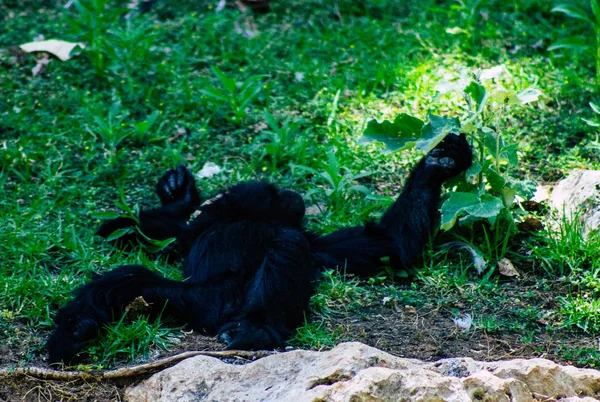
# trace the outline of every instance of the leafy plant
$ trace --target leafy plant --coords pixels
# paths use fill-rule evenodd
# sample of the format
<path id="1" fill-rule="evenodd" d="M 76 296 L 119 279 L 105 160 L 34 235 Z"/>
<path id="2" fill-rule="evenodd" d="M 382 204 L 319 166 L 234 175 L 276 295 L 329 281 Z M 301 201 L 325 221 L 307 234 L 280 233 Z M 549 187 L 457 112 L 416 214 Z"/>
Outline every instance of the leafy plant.
<path id="1" fill-rule="evenodd" d="M 325 270 L 315 293 L 311 298 L 310 303 L 311 311 L 316 312 L 322 316 L 330 316 L 337 308 L 342 307 L 346 309 L 359 305 L 364 292 L 357 277 L 349 278 L 343 273 L 338 270 Z"/>
<path id="2" fill-rule="evenodd" d="M 585 237 L 581 235 L 583 231 L 583 224 L 578 214 L 572 216 L 562 215 L 552 230 L 546 230 L 540 233 L 532 239 L 530 246 L 532 253 L 540 261 L 542 268 L 551 276 L 564 275 L 574 272 L 585 272 L 581 281 L 589 275 L 600 271 L 600 238 L 592 232 Z M 588 291 L 589 283 L 597 283 L 597 277 L 586 281 Z"/>
<path id="3" fill-rule="evenodd" d="M 212 66 L 211 70 L 220 83 L 221 88 L 215 87 L 209 87 L 202 92 L 209 98 L 222 104 L 228 105 L 233 115 L 229 118 L 235 123 L 240 123 L 247 115 L 246 107 L 259 95 L 262 89 L 262 85 L 260 81 L 263 76 L 253 76 L 238 84 L 235 79 L 231 78 L 224 73 L 216 66 Z"/>
<path id="4" fill-rule="evenodd" d="M 600 85 L 600 0 L 590 0 L 590 10 L 584 10 L 574 4 L 567 3 L 559 4 L 552 9 L 552 12 L 562 13 L 571 18 L 585 21 L 594 31 L 595 35 L 595 49 L 596 71 L 596 85 Z M 560 39 L 547 48 L 553 50 L 564 48 L 585 51 L 589 49 L 588 42 L 583 38 L 579 36 L 571 36 Z"/>
<path id="5" fill-rule="evenodd" d="M 105 76 L 108 67 L 107 52 L 111 49 L 108 31 L 118 20 L 121 15 L 128 11 L 128 8 L 115 7 L 112 0 L 78 0 L 73 3 L 78 15 L 71 15 L 67 16 L 66 21 L 72 32 L 80 37 L 87 44 L 85 51 L 97 75 Z"/>
<path id="6" fill-rule="evenodd" d="M 296 334 L 287 342 L 291 345 L 303 348 L 317 349 L 332 348 L 340 341 L 341 335 L 340 328 L 334 329 L 328 327 L 324 329 L 325 323 L 324 321 L 317 323 L 309 322 L 305 319 L 304 325 L 296 329 Z"/>
<path id="7" fill-rule="evenodd" d="M 104 332 L 100 335 L 99 339 L 94 341 L 94 344 L 88 348 L 87 352 L 95 356 L 99 356 L 99 363 L 100 368 L 114 365 L 118 362 L 124 360 L 134 362 L 140 359 L 146 359 L 150 357 L 150 352 L 152 347 L 157 347 L 162 350 L 167 350 L 169 346 L 176 342 L 178 338 L 177 329 L 165 328 L 160 315 L 154 321 L 144 315 L 131 320 L 126 313 L 115 325 L 107 325 Z"/>
<path id="8" fill-rule="evenodd" d="M 352 184 L 358 179 L 369 176 L 373 172 L 366 172 L 358 174 L 352 174 L 346 171 L 339 163 L 334 150 L 329 150 L 327 154 L 327 162 L 321 165 L 321 170 L 314 169 L 306 166 L 295 166 L 298 168 L 306 171 L 314 175 L 327 186 L 325 188 L 315 188 L 305 193 L 305 198 L 310 198 L 317 193 L 324 193 L 330 205 L 334 208 L 342 208 L 351 191 L 356 191 L 365 194 L 369 194 L 369 190 L 365 186 Z"/>
<path id="9" fill-rule="evenodd" d="M 269 159 L 272 171 L 282 167 L 287 161 L 294 160 L 303 164 L 308 144 L 298 132 L 299 122 L 288 119 L 280 126 L 272 114 L 265 112 L 264 116 L 269 129 L 262 132 L 256 139 L 256 147 L 262 151 L 261 159 Z"/>
<path id="10" fill-rule="evenodd" d="M 123 121 L 126 119 L 127 114 L 121 110 L 121 102 L 116 102 L 109 108 L 105 116 L 97 115 L 93 115 L 94 125 L 87 127 L 88 132 L 101 141 L 108 149 L 112 156 L 116 156 L 118 146 L 131 134 L 130 130 L 125 129 Z"/>
<path id="11" fill-rule="evenodd" d="M 143 120 L 135 122 L 128 122 L 126 121 L 129 116 L 129 111 L 122 109 L 122 102 L 114 102 L 104 116 L 103 111 L 93 110 L 91 111 L 94 124 L 87 126 L 87 130 L 92 136 L 101 141 L 108 154 L 109 164 L 115 165 L 119 156 L 119 147 L 124 141 L 128 139 L 134 143 L 140 145 L 149 139 L 149 135 L 152 129 L 157 129 L 157 123 L 159 114 L 156 110 L 150 114 Z"/>
<path id="12" fill-rule="evenodd" d="M 582 118 L 583 121 L 590 126 L 596 128 L 600 127 L 600 122 L 596 121 L 598 120 L 593 120 Z M 600 115 L 600 106 L 590 101 L 589 105 L 593 112 L 596 116 Z"/>
<path id="13" fill-rule="evenodd" d="M 560 301 L 561 306 L 558 312 L 559 315 L 563 316 L 563 326 L 568 327 L 575 327 L 579 328 L 585 332 L 594 335 L 600 334 L 600 300 L 593 298 L 582 296 L 571 296 L 561 298 Z"/>
<path id="14" fill-rule="evenodd" d="M 359 143 L 363 144 L 377 141 L 385 143 L 387 152 L 414 148 L 426 152 L 430 151 L 450 133 L 461 133 L 469 136 L 474 145 L 475 160 L 471 168 L 461 177 L 448 183 L 456 188 L 442 204 L 441 228 L 445 230 L 452 228 L 461 216 L 463 223 L 471 223 L 478 220 L 488 220 L 492 225 L 503 211 L 510 212 L 517 195 L 528 199 L 534 189 L 534 182 L 515 180 L 510 174 L 518 166 L 517 144 L 506 144 L 502 136 L 504 120 L 513 107 L 536 101 L 541 94 L 539 90 L 529 88 L 519 93 L 501 88 L 488 88 L 484 81 L 490 78 L 496 78 L 504 71 L 503 67 L 496 67 L 473 75 L 468 81 L 444 86 L 442 91 L 459 90 L 462 94 L 467 105 L 467 114 L 462 122 L 456 117 L 451 118 L 429 115 L 427 123 L 404 113 L 397 116 L 393 122 L 370 120 Z"/>
<path id="15" fill-rule="evenodd" d="M 116 202 L 116 205 L 124 212 L 120 213 L 112 211 L 103 212 L 99 212 L 92 214 L 93 218 L 103 220 L 122 218 L 133 221 L 136 224 L 134 225 L 116 230 L 105 239 L 108 241 L 112 241 L 123 238 L 129 235 L 136 235 L 141 237 L 144 241 L 139 243 L 148 253 L 157 253 L 163 250 L 176 241 L 176 238 L 170 238 L 162 240 L 153 239 L 147 236 L 142 232 L 139 219 L 140 207 L 137 203 L 132 208 L 124 202 L 125 196 L 122 188 L 121 191 L 121 199 Z"/>
<path id="16" fill-rule="evenodd" d="M 150 24 L 142 22 L 138 23 L 132 18 L 127 18 L 124 27 L 118 27 L 109 30 L 105 42 L 106 46 L 104 51 L 110 61 L 109 69 L 123 78 L 127 80 L 129 91 L 132 92 L 135 90 L 134 81 L 134 77 L 144 76 L 148 75 L 147 67 L 150 54 L 150 50 L 154 42 L 155 36 L 154 30 Z"/>
<path id="17" fill-rule="evenodd" d="M 588 366 L 594 368 L 600 365 L 600 351 L 597 350 L 597 348 L 589 348 L 577 346 L 560 346 L 556 352 L 563 358 L 572 363 L 579 366 Z"/>

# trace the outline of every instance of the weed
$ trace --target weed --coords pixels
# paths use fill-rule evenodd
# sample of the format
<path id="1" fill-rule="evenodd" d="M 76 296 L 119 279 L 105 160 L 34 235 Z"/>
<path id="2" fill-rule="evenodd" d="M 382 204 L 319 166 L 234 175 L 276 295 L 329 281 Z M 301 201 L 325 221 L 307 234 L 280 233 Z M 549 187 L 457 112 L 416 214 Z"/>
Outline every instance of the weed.
<path id="1" fill-rule="evenodd" d="M 267 159 L 270 163 L 271 170 L 276 171 L 292 161 L 299 164 L 303 164 L 306 159 L 306 155 L 308 144 L 299 132 L 300 122 L 288 119 L 280 126 L 273 115 L 265 111 L 264 117 L 269 129 L 262 132 L 255 140 L 255 144 L 253 150 L 261 155 L 261 159 Z"/>
<path id="2" fill-rule="evenodd" d="M 327 151 L 327 162 L 322 164 L 320 170 L 305 166 L 295 166 L 299 169 L 317 176 L 315 177 L 327 186 L 324 188 L 316 188 L 305 193 L 304 197 L 309 199 L 316 194 L 323 193 L 330 206 L 335 209 L 342 209 L 351 192 L 358 192 L 366 195 L 371 192 L 365 186 L 354 184 L 355 181 L 365 177 L 370 176 L 373 172 L 366 172 L 358 174 L 354 174 L 347 172 L 345 173 L 343 168 L 340 164 L 334 150 Z"/>
<path id="3" fill-rule="evenodd" d="M 115 7 L 112 0 L 76 0 L 74 5 L 79 15 L 73 16 L 67 16 L 66 21 L 70 27 L 72 32 L 83 40 L 87 46 L 85 51 L 97 75 L 104 76 L 110 63 L 107 60 L 107 53 L 111 50 L 111 45 L 109 37 L 109 29 L 116 24 L 120 16 L 126 12 L 126 8 Z"/>
<path id="4" fill-rule="evenodd" d="M 133 78 L 146 76 L 150 73 L 147 70 L 150 51 L 156 36 L 155 31 L 151 25 L 147 22 L 142 22 L 138 23 L 133 17 L 126 20 L 124 27 L 117 27 L 110 30 L 107 39 L 107 46 L 105 51 L 111 62 L 110 69 L 118 76 L 122 79 L 127 79 L 128 87 L 130 93 L 136 90 Z"/>
<path id="5" fill-rule="evenodd" d="M 247 115 L 247 108 L 254 99 L 259 95 L 262 90 L 261 76 L 253 76 L 238 84 L 235 79 L 231 78 L 224 73 L 216 66 L 212 66 L 211 70 L 220 83 L 221 88 L 217 87 L 209 87 L 203 90 L 204 94 L 215 102 L 217 109 L 223 105 L 229 105 L 229 112 L 234 114 L 228 118 L 235 123 L 240 123 Z"/>
<path id="6" fill-rule="evenodd" d="M 528 199 L 532 196 L 535 185 L 530 181 L 518 180 L 512 177 L 510 172 L 518 167 L 517 144 L 506 144 L 502 135 L 502 125 L 513 106 L 527 104 L 538 100 L 541 92 L 533 87 L 520 92 L 507 90 L 500 86 L 492 86 L 485 83 L 499 78 L 507 69 L 503 66 L 499 66 L 480 71 L 454 83 L 442 82 L 438 84 L 438 92 L 445 93 L 457 90 L 461 92 L 467 105 L 467 116 L 461 123 L 458 118 L 446 118 L 430 114 L 427 123 L 405 113 L 400 114 L 391 122 L 386 120 L 381 123 L 374 119 L 369 122 L 360 141 L 367 144 L 375 140 L 386 144 L 386 149 L 392 151 L 409 149 L 415 147 L 419 150 L 429 152 L 450 133 L 469 135 L 473 142 L 476 160 L 463 176 L 454 179 L 448 186 L 457 189 L 444 200 L 441 209 L 442 217 L 440 227 L 445 230 L 451 229 L 457 223 L 459 216 L 466 216 L 461 222 L 465 226 L 483 220 L 493 225 L 501 214 L 512 217 L 512 207 L 518 195 L 521 199 Z"/>
<path id="7" fill-rule="evenodd" d="M 97 356 L 97 363 L 98 369 L 108 366 L 112 366 L 119 361 L 125 360 L 133 363 L 150 357 L 150 353 L 153 348 L 165 350 L 174 343 L 177 342 L 179 329 L 172 329 L 163 326 L 160 315 L 156 320 L 151 320 L 147 317 L 143 316 L 137 318 L 130 321 L 126 314 L 116 324 L 107 326 L 99 338 L 93 341 L 86 352 L 87 353 Z"/>
<path id="8" fill-rule="evenodd" d="M 589 24 L 594 31 L 595 37 L 594 55 L 596 62 L 596 85 L 600 86 L 600 0 L 589 0 L 590 10 L 584 10 L 580 8 L 575 4 L 565 3 L 556 5 L 552 10 L 554 12 L 562 13 L 568 17 L 575 19 L 582 20 Z M 589 47 L 585 40 L 579 36 L 570 36 L 558 40 L 548 47 L 548 50 L 564 49 L 575 50 L 587 50 Z"/>
<path id="9" fill-rule="evenodd" d="M 561 276 L 576 272 L 597 272 L 600 268 L 597 261 L 600 255 L 600 238 L 592 234 L 586 237 L 582 237 L 582 223 L 578 215 L 568 216 L 561 214 L 555 228 L 549 228 L 534 237 L 530 244 L 533 255 L 540 261 L 543 268 L 550 276 Z"/>
<path id="10" fill-rule="evenodd" d="M 316 323 L 314 322 L 310 322 L 305 319 L 305 324 L 297 329 L 295 334 L 288 342 L 290 345 L 298 347 L 321 350 L 321 349 L 334 347 L 340 340 L 341 333 L 340 329 L 330 329 L 325 322 Z"/>
<path id="11" fill-rule="evenodd" d="M 93 214 L 93 217 L 100 220 L 104 220 L 121 218 L 130 220 L 136 224 L 129 227 L 118 229 L 106 237 L 106 240 L 110 242 L 120 239 L 124 239 L 129 235 L 135 235 L 144 240 L 139 245 L 146 251 L 153 254 L 161 252 L 176 241 L 176 238 L 169 238 L 162 240 L 153 239 L 144 234 L 141 229 L 139 222 L 140 207 L 138 203 L 132 207 L 128 206 L 125 201 L 125 197 L 122 187 L 121 189 L 120 200 L 115 203 L 124 212 L 120 214 L 115 212 L 97 212 Z"/>
<path id="12" fill-rule="evenodd" d="M 600 367 L 600 351 L 596 348 L 590 348 L 577 346 L 573 347 L 569 346 L 562 346 L 558 348 L 557 352 L 560 356 L 576 365 L 587 366 L 594 368 Z"/>
<path id="13" fill-rule="evenodd" d="M 559 312 L 557 313 L 563 317 L 563 325 L 566 327 L 577 327 L 589 334 L 596 335 L 600 333 L 600 300 L 589 297 L 589 295 L 584 295 L 582 296 L 570 296 L 561 298 L 560 301 L 561 306 Z"/>
<path id="14" fill-rule="evenodd" d="M 336 310 L 342 308 L 347 311 L 360 305 L 361 299 L 366 294 L 360 286 L 357 278 L 347 278 L 346 275 L 336 270 L 325 270 L 315 292 L 311 299 L 311 310 L 323 316 L 329 316 Z"/>

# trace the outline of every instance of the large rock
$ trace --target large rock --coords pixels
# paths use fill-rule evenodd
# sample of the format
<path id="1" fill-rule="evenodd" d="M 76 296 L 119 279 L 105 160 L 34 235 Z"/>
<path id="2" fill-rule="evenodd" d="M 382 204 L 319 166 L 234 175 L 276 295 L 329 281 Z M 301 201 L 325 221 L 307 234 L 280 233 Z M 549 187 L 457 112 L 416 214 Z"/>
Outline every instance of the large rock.
<path id="1" fill-rule="evenodd" d="M 576 214 L 580 214 L 579 217 L 584 224 L 583 229 L 585 236 L 591 230 L 600 229 L 600 171 L 586 170 L 575 170 L 568 175 L 568 177 L 559 182 L 552 192 L 550 199 L 552 207 L 565 214 L 568 218 L 572 217 Z"/>
<path id="2" fill-rule="evenodd" d="M 548 360 L 538 359 L 495 362 L 478 362 L 468 358 L 447 359 L 432 363 L 397 357 L 360 343 L 344 343 L 327 352 L 298 350 L 269 356 L 245 365 L 231 365 L 211 357 L 201 356 L 188 359 L 155 375 L 138 385 L 127 390 L 126 399 L 131 402 L 214 401 L 307 401 L 322 402 L 329 401 L 368 402 L 383 401 L 462 402 L 475 401 L 530 402 L 540 400 L 579 401 L 596 401 L 600 394 L 600 371 L 558 365 Z"/>

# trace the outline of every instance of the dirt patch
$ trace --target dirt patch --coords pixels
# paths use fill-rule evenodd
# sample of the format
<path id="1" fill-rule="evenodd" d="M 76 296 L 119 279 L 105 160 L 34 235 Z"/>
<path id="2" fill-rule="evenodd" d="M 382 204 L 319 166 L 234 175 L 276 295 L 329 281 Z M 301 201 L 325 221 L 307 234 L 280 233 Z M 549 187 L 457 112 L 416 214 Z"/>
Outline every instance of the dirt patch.
<path id="1" fill-rule="evenodd" d="M 493 296 L 483 294 L 478 297 L 454 295 L 449 296 L 427 295 L 413 305 L 401 301 L 384 301 L 382 296 L 376 297 L 368 306 L 346 312 L 326 321 L 327 327 L 340 330 L 344 339 L 359 341 L 401 357 L 430 361 L 454 357 L 469 357 L 483 361 L 538 357 L 547 358 L 560 363 L 594 367 L 600 357 L 598 353 L 598 339 L 581 331 L 561 327 L 561 318 L 556 312 L 559 308 L 557 298 L 568 293 L 563 282 L 543 283 L 533 276 L 516 281 L 510 281 L 495 287 Z M 461 328 L 455 320 L 466 313 L 471 323 L 469 328 Z"/>
<path id="2" fill-rule="evenodd" d="M 371 318 L 358 320 L 353 316 L 348 317 L 344 324 L 350 339 L 359 341 L 398 356 L 428 361 L 454 357 L 469 357 L 483 361 L 541 357 L 564 363 L 573 364 L 559 353 L 567 344 L 571 347 L 594 348 L 596 342 L 594 338 L 576 336 L 571 332 L 560 333 L 539 331 L 533 340 L 524 340 L 522 335 L 508 332 L 490 334 L 482 330 L 466 331 L 457 327 L 452 316 L 440 311 L 417 310 L 417 314 L 409 314 L 378 308 L 373 308 L 363 314 Z"/>
<path id="3" fill-rule="evenodd" d="M 0 381 L 0 400 L 6 402 L 37 401 L 61 401 L 68 402 L 75 401 L 79 402 L 106 401 L 123 401 L 122 395 L 125 389 L 128 384 L 124 383 L 118 384 L 103 382 L 94 382 L 92 383 L 81 380 L 71 381 L 50 381 L 33 378 L 21 378 L 10 380 L 4 380 Z"/>

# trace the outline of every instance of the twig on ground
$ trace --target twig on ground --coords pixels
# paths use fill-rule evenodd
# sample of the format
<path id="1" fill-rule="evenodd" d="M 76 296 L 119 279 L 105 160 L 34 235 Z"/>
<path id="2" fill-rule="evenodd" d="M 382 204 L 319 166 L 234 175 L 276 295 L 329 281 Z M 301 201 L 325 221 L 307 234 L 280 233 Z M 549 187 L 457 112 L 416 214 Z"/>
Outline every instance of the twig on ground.
<path id="1" fill-rule="evenodd" d="M 27 367 L 11 369 L 0 369 L 0 380 L 5 379 L 26 376 L 48 380 L 65 381 L 79 380 L 94 381 L 111 380 L 143 375 L 148 375 L 164 369 L 191 357 L 200 356 L 208 356 L 218 358 L 239 358 L 249 360 L 253 360 L 277 353 L 269 351 L 241 351 L 231 350 L 229 351 L 191 351 L 182 353 L 152 362 L 130 367 L 121 368 L 114 370 L 102 372 L 70 371 L 63 371 L 39 367 Z"/>

